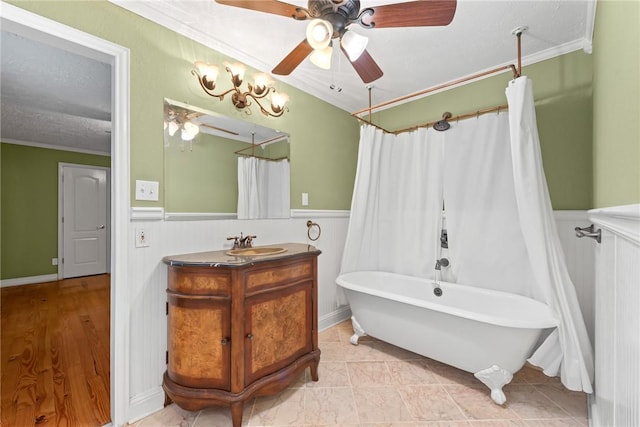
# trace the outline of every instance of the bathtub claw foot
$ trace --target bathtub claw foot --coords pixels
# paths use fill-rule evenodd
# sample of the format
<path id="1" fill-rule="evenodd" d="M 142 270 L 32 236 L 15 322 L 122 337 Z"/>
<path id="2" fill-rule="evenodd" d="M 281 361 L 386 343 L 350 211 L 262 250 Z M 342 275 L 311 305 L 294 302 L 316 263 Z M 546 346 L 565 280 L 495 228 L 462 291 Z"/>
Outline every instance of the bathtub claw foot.
<path id="1" fill-rule="evenodd" d="M 510 382 L 513 377 L 512 373 L 505 370 L 496 365 L 494 365 L 489 368 L 485 369 L 474 374 L 474 376 L 488 387 L 491 391 L 491 397 L 497 404 L 502 405 L 506 402 L 506 397 L 502 389 L 502 387 Z"/>
<path id="2" fill-rule="evenodd" d="M 350 341 L 352 345 L 358 345 L 358 341 L 360 337 L 368 335 L 366 333 L 355 318 L 354 316 L 351 317 L 352 327 L 354 332 L 355 333 L 351 336 Z"/>

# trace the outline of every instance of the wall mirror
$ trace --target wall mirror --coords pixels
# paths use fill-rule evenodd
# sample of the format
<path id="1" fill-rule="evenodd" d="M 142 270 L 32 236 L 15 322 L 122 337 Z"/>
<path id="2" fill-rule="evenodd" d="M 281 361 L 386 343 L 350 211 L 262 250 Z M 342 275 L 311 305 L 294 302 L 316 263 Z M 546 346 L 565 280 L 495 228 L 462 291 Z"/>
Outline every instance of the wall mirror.
<path id="1" fill-rule="evenodd" d="M 289 150 L 289 137 L 287 133 L 216 113 L 176 101 L 164 99 L 164 177 L 165 219 L 172 220 L 285 218 L 290 217 Z"/>

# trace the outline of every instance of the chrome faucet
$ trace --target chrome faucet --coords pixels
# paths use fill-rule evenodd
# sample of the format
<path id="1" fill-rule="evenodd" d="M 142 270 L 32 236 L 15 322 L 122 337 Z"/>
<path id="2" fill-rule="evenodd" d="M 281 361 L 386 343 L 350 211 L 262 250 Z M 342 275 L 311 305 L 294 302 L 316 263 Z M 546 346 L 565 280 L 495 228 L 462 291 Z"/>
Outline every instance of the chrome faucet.
<path id="1" fill-rule="evenodd" d="M 252 240 L 256 238 L 258 236 L 254 235 L 250 235 L 244 236 L 243 235 L 241 231 L 240 237 L 236 236 L 231 237 L 227 237 L 227 240 L 234 240 L 233 248 L 231 249 L 246 248 L 251 248 L 252 246 Z"/>
<path id="2" fill-rule="evenodd" d="M 437 260 L 436 259 L 435 270 L 441 271 L 441 267 L 445 267 L 449 266 L 449 260 L 446 258 L 442 258 Z"/>

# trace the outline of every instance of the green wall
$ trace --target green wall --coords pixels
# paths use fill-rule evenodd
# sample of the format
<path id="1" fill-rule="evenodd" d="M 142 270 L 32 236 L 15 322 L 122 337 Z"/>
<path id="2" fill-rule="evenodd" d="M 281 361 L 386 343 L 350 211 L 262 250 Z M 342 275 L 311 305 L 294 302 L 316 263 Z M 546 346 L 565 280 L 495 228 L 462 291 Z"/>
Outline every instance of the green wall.
<path id="1" fill-rule="evenodd" d="M 251 154 L 251 144 L 200 132 L 191 143 L 182 141 L 179 132 L 172 137 L 165 133 L 165 211 L 169 213 L 181 212 L 198 213 L 220 213 L 235 214 L 238 200 L 237 169 L 238 157 L 234 152 L 245 149 L 244 154 Z M 283 140 L 261 146 L 255 147 L 253 153 L 258 156 L 270 159 L 289 158 L 289 141 Z"/>
<path id="2" fill-rule="evenodd" d="M 291 135 L 291 208 L 301 208 L 301 192 L 309 193 L 309 209 L 349 209 L 355 174 L 358 138 L 358 124 L 349 113 L 282 83 L 276 82 L 276 89 L 290 95 L 289 112 L 280 118 L 266 118 L 255 108 L 252 116 L 237 111 L 228 99 L 221 102 L 204 94 L 197 81 L 190 73 L 196 60 L 219 64 L 232 59 L 165 28 L 106 1 L 9 1 L 14 5 L 110 41 L 130 49 L 130 78 L 131 82 L 130 105 L 130 136 L 131 190 L 133 206 L 164 207 L 164 197 L 157 202 L 133 201 L 136 179 L 160 181 L 162 195 L 164 187 L 163 112 L 164 98 L 173 99 L 219 113 L 250 121 L 268 127 L 281 129 Z M 255 73 L 249 68 L 245 74 L 247 80 Z M 220 82 L 220 88 L 228 87 Z"/>
<path id="3" fill-rule="evenodd" d="M 57 273 L 57 267 L 51 264 L 51 259 L 58 256 L 58 162 L 110 167 L 110 157 L 3 143 L 0 145 L 1 177 L 0 183 L 1 199 L 1 222 L 0 227 L 2 231 L 1 249 L 0 279 L 6 279 L 51 274 Z"/>
<path id="4" fill-rule="evenodd" d="M 523 74 L 532 79 L 544 168 L 554 209 L 589 209 L 592 205 L 592 132 L 591 128 L 592 112 L 592 56 L 579 51 L 523 67 Z M 461 115 L 496 106 L 506 104 L 505 89 L 512 78 L 511 71 L 500 74 L 426 97 L 373 115 L 373 122 L 391 130 L 402 129 L 418 124 L 430 122 L 440 119 L 445 111 L 451 112 L 454 116 Z M 523 43 L 527 43 L 525 34 Z"/>
<path id="5" fill-rule="evenodd" d="M 593 85 L 594 99 L 593 130 L 594 138 L 593 186 L 594 190 L 594 207 L 606 207 L 640 203 L 640 1 L 598 1 L 594 34 L 594 81 Z"/>

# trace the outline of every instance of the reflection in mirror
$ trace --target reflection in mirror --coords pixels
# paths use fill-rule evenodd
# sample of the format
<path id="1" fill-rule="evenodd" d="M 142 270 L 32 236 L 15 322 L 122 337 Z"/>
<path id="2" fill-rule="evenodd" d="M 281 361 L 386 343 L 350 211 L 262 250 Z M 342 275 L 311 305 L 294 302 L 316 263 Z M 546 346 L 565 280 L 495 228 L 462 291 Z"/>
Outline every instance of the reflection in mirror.
<path id="1" fill-rule="evenodd" d="M 165 98 L 164 120 L 165 175 L 164 179 L 166 219 L 171 220 L 236 218 L 241 219 L 274 218 L 288 218 L 290 213 L 289 156 L 289 134 L 233 118 Z"/>

